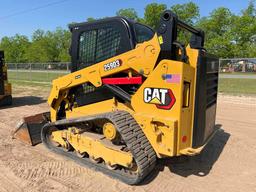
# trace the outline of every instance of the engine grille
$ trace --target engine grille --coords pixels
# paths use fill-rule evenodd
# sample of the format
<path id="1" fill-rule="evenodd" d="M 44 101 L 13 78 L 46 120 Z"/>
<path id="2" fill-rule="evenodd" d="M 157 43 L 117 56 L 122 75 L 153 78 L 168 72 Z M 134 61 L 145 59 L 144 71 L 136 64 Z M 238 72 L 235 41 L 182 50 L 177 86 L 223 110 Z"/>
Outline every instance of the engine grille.
<path id="1" fill-rule="evenodd" d="M 194 113 L 193 140 L 193 147 L 199 147 L 203 145 L 209 136 L 213 133 L 215 125 L 216 110 L 217 102 L 218 80 L 218 72 L 219 66 L 218 59 L 215 57 L 206 53 L 202 50 L 201 50 L 198 57 L 197 69 L 196 80 L 196 87 Z"/>
<path id="2" fill-rule="evenodd" d="M 218 72 L 213 72 L 211 73 L 207 73 L 206 77 L 207 95 L 207 105 L 206 103 L 207 108 L 211 107 L 212 105 L 216 104 L 217 100 L 218 84 Z"/>

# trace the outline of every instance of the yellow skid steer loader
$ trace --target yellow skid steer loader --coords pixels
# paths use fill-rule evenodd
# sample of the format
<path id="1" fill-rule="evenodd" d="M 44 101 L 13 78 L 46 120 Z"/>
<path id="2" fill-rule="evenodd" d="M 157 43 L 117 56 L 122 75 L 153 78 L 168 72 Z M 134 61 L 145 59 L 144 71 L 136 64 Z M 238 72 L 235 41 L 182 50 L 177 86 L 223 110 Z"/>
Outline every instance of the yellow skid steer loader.
<path id="1" fill-rule="evenodd" d="M 7 67 L 5 63 L 4 56 L 4 51 L 0 51 L 0 107 L 2 106 L 11 105 L 12 103 L 12 96 L 11 85 L 8 81 L 7 72 Z"/>
<path id="2" fill-rule="evenodd" d="M 215 125 L 218 79 L 218 59 L 207 52 L 204 48 L 204 32 L 196 29 L 179 20 L 177 16 L 170 11 L 165 11 L 161 16 L 158 30 L 154 31 L 149 27 L 123 17 L 114 17 L 91 22 L 72 24 L 70 28 L 72 35 L 71 55 L 72 59 L 72 73 L 54 80 L 48 101 L 50 113 L 41 114 L 24 119 L 16 133 L 16 138 L 27 138 L 27 142 L 33 145 L 42 141 L 48 149 L 82 164 L 93 168 L 129 184 L 137 184 L 150 174 L 155 167 L 157 158 L 164 158 L 176 156 L 198 154 L 216 132 Z M 190 42 L 187 46 L 178 41 L 178 30 L 184 30 L 191 34 Z"/>

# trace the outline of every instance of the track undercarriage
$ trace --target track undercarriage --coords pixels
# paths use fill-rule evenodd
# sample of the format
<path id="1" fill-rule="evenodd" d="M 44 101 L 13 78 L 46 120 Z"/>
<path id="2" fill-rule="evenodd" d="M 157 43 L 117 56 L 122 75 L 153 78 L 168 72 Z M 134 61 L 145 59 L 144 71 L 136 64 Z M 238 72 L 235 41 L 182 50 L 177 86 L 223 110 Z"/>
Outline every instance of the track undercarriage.
<path id="1" fill-rule="evenodd" d="M 138 183 L 154 168 L 156 161 L 156 155 L 149 142 L 139 126 L 130 114 L 124 111 L 118 111 L 70 120 L 60 120 L 53 123 L 49 123 L 44 126 L 42 130 L 42 142 L 51 150 L 74 160 L 80 164 L 92 167 L 124 182 L 130 184 L 134 184 Z M 116 130 L 116 137 L 112 137 L 110 125 L 113 125 Z M 108 128 L 105 127 L 107 123 Z M 102 128 L 98 126 L 103 125 Z"/>

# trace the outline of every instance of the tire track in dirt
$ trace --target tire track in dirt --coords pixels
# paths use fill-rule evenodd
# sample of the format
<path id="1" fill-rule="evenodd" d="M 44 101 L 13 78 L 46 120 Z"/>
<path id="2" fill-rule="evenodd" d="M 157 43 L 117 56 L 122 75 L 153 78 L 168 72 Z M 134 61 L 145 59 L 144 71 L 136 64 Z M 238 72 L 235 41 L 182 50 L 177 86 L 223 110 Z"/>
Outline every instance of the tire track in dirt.
<path id="1" fill-rule="evenodd" d="M 72 178 L 78 175 L 85 174 L 87 174 L 84 168 L 76 165 L 70 162 L 68 162 L 50 161 L 52 162 L 46 162 L 39 164 L 28 162 L 16 162 L 8 165 L 8 166 L 10 170 L 15 176 L 16 177 L 24 181 L 25 183 L 24 189 L 34 189 L 39 186 L 43 186 L 46 179 L 49 183 L 52 180 L 59 183 L 58 185 L 62 185 L 66 187 L 72 191 L 76 189 L 80 189 L 82 188 L 81 184 L 77 183 L 79 184 L 73 182 Z"/>
<path id="2" fill-rule="evenodd" d="M 65 160 L 60 161 L 42 154 L 32 148 L 30 148 L 34 150 L 28 150 L 28 146 L 21 143 L 18 148 L 12 143 L 11 145 L 10 140 L 5 141 L 1 140 L 2 144 L 0 147 L 0 165 L 3 165 L 4 167 L 8 167 L 8 172 L 14 173 L 15 180 L 19 179 L 23 181 L 23 185 L 25 189 L 32 189 L 28 191 L 33 191 L 35 187 L 39 186 L 45 179 L 51 180 L 52 179 L 58 180 L 59 183 L 64 185 L 71 189 L 76 188 L 81 188 L 81 185 L 68 182 L 71 178 L 81 174 L 87 174 L 86 169 L 69 161 Z M 6 179 L 2 182 L 4 186 L 8 186 L 8 182 Z M 1 192 L 7 190 L 3 189 L 0 189 Z M 9 191 L 16 191 L 14 188 Z M 65 180 L 65 183 L 60 181 Z"/>
<path id="3" fill-rule="evenodd" d="M 31 147 L 13 139 L 7 134 L 3 130 L 0 133 L 1 138 L 0 139 L 1 144 L 0 147 L 0 165 L 3 165 L 4 167 L 8 167 L 8 172 L 13 174 L 13 180 L 21 180 L 22 188 L 28 191 L 46 191 L 43 186 L 45 185 L 45 180 L 47 180 L 47 184 L 51 185 L 51 187 L 54 182 L 56 185 L 71 191 L 83 188 L 85 186 L 80 183 L 76 183 L 71 179 L 78 175 L 83 175 L 91 177 L 94 173 L 94 172 L 64 159 L 60 160 L 57 155 L 45 153 L 43 146 Z M 13 184 L 11 184 L 11 180 L 7 180 L 6 178 L 1 181 L 4 187 L 9 185 L 16 186 Z M 15 188 L 0 188 L 0 191 L 19 191 Z M 0 122 L 1 128 L 5 129 L 10 130 L 10 127 L 6 124 Z M 37 189 L 35 190 L 38 186 L 42 186 Z"/>
<path id="4" fill-rule="evenodd" d="M 64 180 L 60 178 L 49 177 L 47 178 L 42 178 L 35 182 L 35 185 L 30 185 L 26 186 L 26 191 L 47 192 L 52 191 L 56 191 L 56 192 L 60 191 L 64 192 L 66 191 L 70 192 L 75 191 L 77 191 L 82 188 L 81 187 L 80 185 L 78 186 L 72 182 L 72 178 L 71 177 L 69 182 L 65 182 Z"/>
<path id="5" fill-rule="evenodd" d="M 1 180 L 0 191 L 3 192 L 22 192 L 22 191 L 18 185 L 13 182 L 13 179 L 10 179 L 4 175 L 5 176 L 1 175 L 0 176 L 0 182 Z"/>
<path id="6" fill-rule="evenodd" d="M 37 181 L 41 178 L 46 178 L 50 177 L 57 178 L 71 178 L 77 175 L 77 174 L 84 173 L 84 168 L 77 166 L 72 163 L 68 162 L 50 161 L 51 162 L 46 162 L 39 164 L 28 162 L 19 162 L 15 163 L 12 165 L 10 165 L 10 168 L 15 175 L 20 178 L 26 180 L 33 181 Z"/>
<path id="7" fill-rule="evenodd" d="M 9 168 L 1 164 L 0 165 L 0 183 L 1 181 L 0 190 L 2 192 L 18 192 L 22 191 L 21 189 L 21 185 L 22 181 L 19 179 L 18 178 L 14 179 L 15 177 L 15 176 L 9 169 Z"/>

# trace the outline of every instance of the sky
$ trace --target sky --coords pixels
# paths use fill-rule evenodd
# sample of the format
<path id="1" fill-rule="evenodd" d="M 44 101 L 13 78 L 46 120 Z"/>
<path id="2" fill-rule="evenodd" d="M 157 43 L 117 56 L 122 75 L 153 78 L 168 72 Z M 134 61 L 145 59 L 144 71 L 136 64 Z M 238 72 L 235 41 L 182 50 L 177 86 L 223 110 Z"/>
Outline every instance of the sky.
<path id="1" fill-rule="evenodd" d="M 34 31 L 38 29 L 49 30 L 53 30 L 57 27 L 67 28 L 67 24 L 73 22 L 80 22 L 84 21 L 89 17 L 98 18 L 108 16 L 114 16 L 119 9 L 124 8 L 133 8 L 137 11 L 139 16 L 143 18 L 144 9 L 146 5 L 153 2 L 166 4 L 169 9 L 174 4 L 190 2 L 190 0 L 157 0 L 153 1 L 149 0 L 80 0 L 0 0 L 1 5 L 0 18 L 0 39 L 4 36 L 12 36 L 18 33 L 30 37 Z M 248 6 L 248 0 L 191 0 L 200 7 L 200 16 L 207 16 L 214 9 L 222 6 L 230 9 L 234 13 L 239 14 L 241 10 Z"/>

